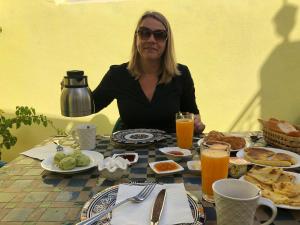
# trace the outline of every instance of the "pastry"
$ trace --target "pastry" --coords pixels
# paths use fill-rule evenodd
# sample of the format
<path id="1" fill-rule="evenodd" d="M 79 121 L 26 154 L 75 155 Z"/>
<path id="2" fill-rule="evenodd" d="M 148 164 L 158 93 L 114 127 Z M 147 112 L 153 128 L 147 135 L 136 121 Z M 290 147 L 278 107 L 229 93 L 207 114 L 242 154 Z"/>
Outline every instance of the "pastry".
<path id="1" fill-rule="evenodd" d="M 234 150 L 240 149 L 245 147 L 246 143 L 245 139 L 241 137 L 233 136 L 226 136 L 221 132 L 216 131 L 212 130 L 214 131 L 210 131 L 204 139 L 204 141 L 208 142 L 209 141 L 220 141 L 228 143 L 231 145 L 231 149 Z"/>

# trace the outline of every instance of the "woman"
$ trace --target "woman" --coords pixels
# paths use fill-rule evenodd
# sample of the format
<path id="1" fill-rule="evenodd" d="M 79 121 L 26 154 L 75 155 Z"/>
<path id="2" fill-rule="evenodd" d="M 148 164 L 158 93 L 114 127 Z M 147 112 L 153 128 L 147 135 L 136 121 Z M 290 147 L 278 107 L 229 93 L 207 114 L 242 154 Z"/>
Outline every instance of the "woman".
<path id="1" fill-rule="evenodd" d="M 198 109 L 195 100 L 193 80 L 187 67 L 180 64 L 176 64 L 171 28 L 167 20 L 161 13 L 152 11 L 144 13 L 138 22 L 134 36 L 132 48 L 132 53 L 130 61 L 121 65 L 112 65 L 101 82 L 93 92 L 93 96 L 95 105 L 95 112 L 99 111 L 108 105 L 116 98 L 122 124 L 121 129 L 144 128 L 152 128 L 164 130 L 168 132 L 175 132 L 175 114 L 180 111 L 185 112 L 190 112 L 195 114 L 195 132 L 199 133 L 203 131 L 205 127 L 201 121 Z"/>

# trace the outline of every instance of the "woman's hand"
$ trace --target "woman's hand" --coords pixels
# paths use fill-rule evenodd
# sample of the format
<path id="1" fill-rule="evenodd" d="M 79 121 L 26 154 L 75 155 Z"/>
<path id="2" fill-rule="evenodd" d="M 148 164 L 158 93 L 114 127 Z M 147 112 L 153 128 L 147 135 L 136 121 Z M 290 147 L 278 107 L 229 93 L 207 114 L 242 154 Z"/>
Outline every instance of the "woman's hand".
<path id="1" fill-rule="evenodd" d="M 197 115 L 194 115 L 194 133 L 200 134 L 204 131 L 205 127 L 205 124 L 203 123 L 202 122 L 199 114 L 195 114 Z"/>

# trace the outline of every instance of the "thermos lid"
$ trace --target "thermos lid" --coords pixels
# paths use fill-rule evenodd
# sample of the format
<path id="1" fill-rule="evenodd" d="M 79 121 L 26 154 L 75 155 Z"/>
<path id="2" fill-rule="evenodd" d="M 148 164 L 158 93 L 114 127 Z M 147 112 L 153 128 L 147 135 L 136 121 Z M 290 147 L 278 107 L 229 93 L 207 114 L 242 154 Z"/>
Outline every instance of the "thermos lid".
<path id="1" fill-rule="evenodd" d="M 84 72 L 85 71 L 79 70 L 69 70 L 71 71 L 67 71 L 67 75 L 69 78 L 73 78 L 77 79 L 79 78 L 83 78 Z"/>
<path id="2" fill-rule="evenodd" d="M 71 70 L 67 71 L 67 76 L 64 77 L 64 87 L 69 88 L 79 88 L 86 87 L 88 86 L 87 81 L 87 76 L 84 75 L 84 71 L 80 70 Z"/>

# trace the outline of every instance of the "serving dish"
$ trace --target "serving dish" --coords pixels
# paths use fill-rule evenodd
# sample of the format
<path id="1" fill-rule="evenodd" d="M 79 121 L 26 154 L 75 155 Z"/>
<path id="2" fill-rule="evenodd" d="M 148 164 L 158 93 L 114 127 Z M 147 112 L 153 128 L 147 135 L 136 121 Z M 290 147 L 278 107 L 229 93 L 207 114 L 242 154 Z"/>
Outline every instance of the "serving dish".
<path id="1" fill-rule="evenodd" d="M 115 181 L 119 179 L 124 175 L 128 174 L 128 169 L 129 161 L 121 157 L 111 158 L 113 157 L 106 157 L 105 159 L 101 161 L 98 165 L 98 170 L 100 174 L 100 176 L 105 178 L 108 180 Z"/>
<path id="2" fill-rule="evenodd" d="M 282 168 L 295 168 L 300 167 L 300 155 L 296 154 L 296 153 L 281 149 L 267 147 L 263 147 L 265 149 L 270 150 L 276 153 L 284 153 L 289 155 L 295 159 L 296 161 L 297 162 L 293 165 L 286 167 L 288 166 L 284 167 L 279 167 Z M 236 156 L 242 158 L 244 158 L 244 150 L 240 150 L 240 151 L 236 153 Z M 256 165 L 265 166 L 266 166 L 266 165 L 254 163 L 252 162 L 249 163 Z M 261 148 L 262 147 L 257 147 L 257 148 Z"/>
<path id="3" fill-rule="evenodd" d="M 85 150 L 81 150 L 82 154 L 83 154 L 87 155 L 90 159 L 90 163 L 88 166 L 80 167 L 76 167 L 70 170 L 63 170 L 58 167 L 54 162 L 54 155 L 51 155 L 41 162 L 41 167 L 46 170 L 52 172 L 54 172 L 64 174 L 69 174 L 78 173 L 89 169 L 97 166 L 100 161 L 104 158 L 102 154 L 94 151 Z"/>
<path id="4" fill-rule="evenodd" d="M 85 204 L 81 212 L 81 220 L 92 217 L 93 215 L 114 205 L 116 201 L 117 197 L 118 189 L 118 185 L 107 188 L 94 196 L 87 202 Z M 190 208 L 191 208 L 192 215 L 194 219 L 194 223 L 176 224 L 179 225 L 204 225 L 206 217 L 204 212 L 204 208 L 201 203 L 197 200 L 198 199 L 188 192 L 187 191 L 187 196 Z M 108 215 L 104 217 L 99 221 L 98 221 L 97 225 L 111 225 L 112 213 L 109 213 Z"/>
<path id="5" fill-rule="evenodd" d="M 162 147 L 164 148 L 159 148 L 159 151 L 163 153 L 168 159 L 176 161 L 179 161 L 184 159 L 188 159 L 192 157 L 192 155 L 191 151 L 187 149 L 183 149 L 178 147 Z"/>
<path id="6" fill-rule="evenodd" d="M 149 163 L 151 169 L 157 174 L 162 174 L 167 175 L 165 174 L 170 174 L 182 171 L 184 170 L 184 168 L 173 160 L 165 160 L 163 161 L 158 161 Z M 157 169 L 157 166 L 160 166 L 164 168 L 168 168 L 169 167 L 171 169 L 161 170 Z"/>
<path id="7" fill-rule="evenodd" d="M 192 172 L 197 172 L 197 173 L 201 171 L 201 161 L 199 160 L 195 160 L 191 161 L 187 161 L 187 165 L 188 169 Z"/>
<path id="8" fill-rule="evenodd" d="M 152 144 L 165 139 L 167 136 L 165 135 L 165 131 L 154 129 L 127 129 L 129 130 L 124 130 L 118 131 L 112 134 L 111 140 L 116 143 L 121 144 L 130 145 L 134 144 L 135 145 L 145 145 Z"/>
<path id="9" fill-rule="evenodd" d="M 120 157 L 128 160 L 129 161 L 129 165 L 131 165 L 137 162 L 138 160 L 138 153 L 122 153 L 118 154 L 115 154 L 111 157 L 113 158 Z"/>
<path id="10" fill-rule="evenodd" d="M 300 210 L 300 206 L 294 206 L 283 204 L 276 204 L 274 203 L 276 207 L 281 208 L 287 209 Z M 285 172 L 290 174 L 294 176 L 295 176 L 295 182 L 296 184 L 300 184 L 300 174 L 292 172 L 285 171 Z M 238 179 L 243 180 L 245 181 L 244 176 L 243 176 Z"/>

